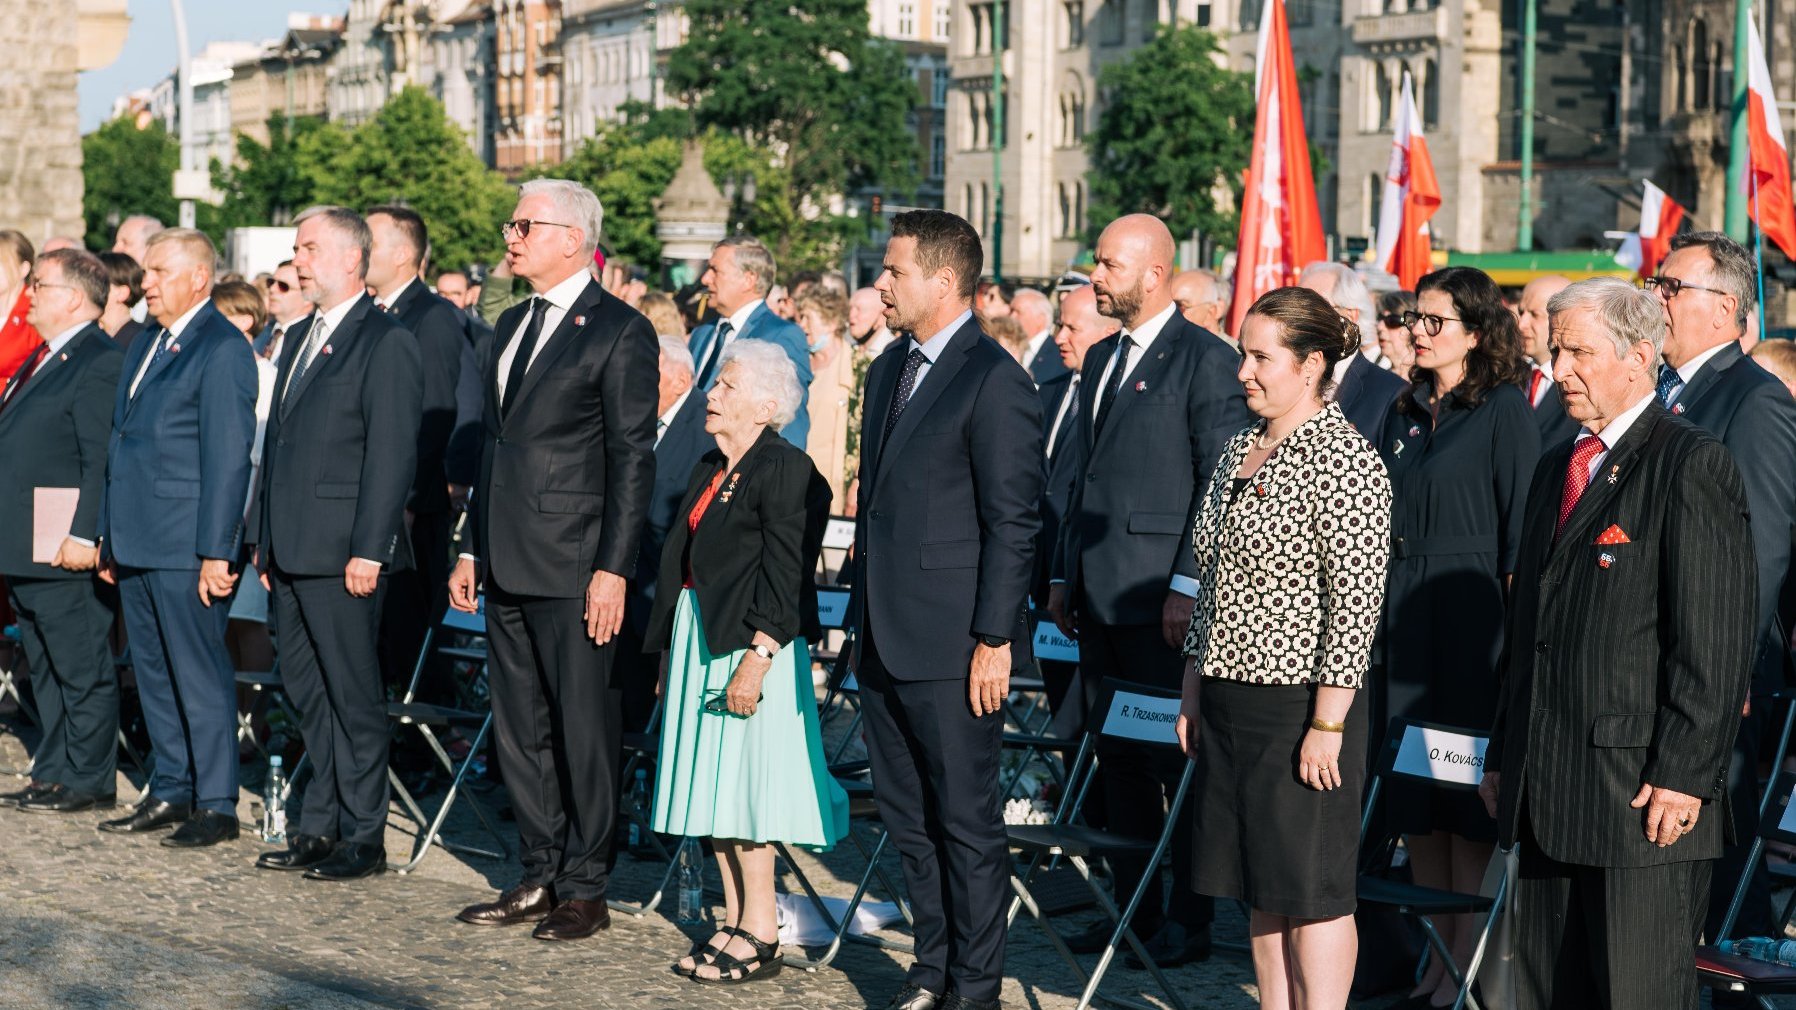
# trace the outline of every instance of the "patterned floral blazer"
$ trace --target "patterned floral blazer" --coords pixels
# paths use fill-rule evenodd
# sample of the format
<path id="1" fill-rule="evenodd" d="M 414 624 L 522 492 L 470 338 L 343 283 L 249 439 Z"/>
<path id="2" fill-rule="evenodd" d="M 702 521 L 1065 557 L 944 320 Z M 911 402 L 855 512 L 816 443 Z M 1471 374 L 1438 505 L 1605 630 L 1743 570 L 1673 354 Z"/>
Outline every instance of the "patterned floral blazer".
<path id="1" fill-rule="evenodd" d="M 1195 519 L 1193 547 L 1199 571 L 1196 600 L 1183 651 L 1194 658 L 1202 675 L 1251 683 L 1287 685 L 1317 684 L 1358 689 L 1362 683 L 1383 600 L 1390 543 L 1391 483 L 1377 452 L 1346 420 L 1337 403 L 1333 403 L 1294 430 L 1237 494 L 1235 474 L 1266 423 L 1262 421 L 1237 434 L 1226 446 Z"/>

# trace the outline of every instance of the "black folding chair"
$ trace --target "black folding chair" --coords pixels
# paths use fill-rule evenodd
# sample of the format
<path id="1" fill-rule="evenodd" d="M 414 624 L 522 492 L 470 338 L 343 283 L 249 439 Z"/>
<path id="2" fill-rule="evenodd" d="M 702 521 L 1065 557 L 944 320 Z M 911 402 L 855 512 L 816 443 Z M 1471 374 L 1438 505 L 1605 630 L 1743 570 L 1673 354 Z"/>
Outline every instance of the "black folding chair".
<path id="1" fill-rule="evenodd" d="M 1487 733 L 1399 718 L 1393 720 L 1367 793 L 1361 829 L 1362 871 L 1356 880 L 1359 903 L 1388 906 L 1419 924 L 1435 957 L 1439 957 L 1458 988 L 1454 1009 L 1480 1006 L 1471 992 L 1492 935 L 1509 898 L 1506 877 L 1491 897 L 1443 890 L 1389 878 L 1380 874 L 1388 869 L 1395 838 L 1373 840 L 1368 837 L 1384 780 L 1393 776 L 1435 788 L 1456 791 L 1476 791 L 1481 778 Z M 1465 972 L 1459 970 L 1449 948 L 1428 917 L 1449 914 L 1481 914 L 1487 917 Z M 1382 862 L 1377 873 L 1368 868 L 1373 862 Z"/>
<path id="2" fill-rule="evenodd" d="M 1143 858 L 1148 867 L 1157 867 L 1168 848 L 1190 786 L 1194 764 L 1187 759 L 1158 838 L 1142 839 L 1077 824 L 1077 817 L 1096 769 L 1097 740 L 1102 736 L 1178 750 L 1175 727 L 1181 699 L 1178 691 L 1106 678 L 1067 779 L 1076 786 L 1070 801 L 1062 804 L 1053 822 L 1045 825 L 1013 825 L 1008 828 L 1010 846 L 1031 857 L 1026 869 L 1011 880 L 1016 895 L 1007 917 L 1013 922 L 1020 907 L 1027 908 L 1049 937 L 1050 942 L 1085 985 L 1076 1010 L 1089 1007 L 1120 946 L 1126 941 L 1176 1010 L 1185 1010 L 1185 1004 L 1130 925 L 1148 887 L 1160 887 L 1158 873 L 1145 873 L 1121 911 L 1092 874 L 1091 865 L 1098 860 L 1129 856 Z M 1044 863 L 1064 858 L 1083 880 L 1094 903 L 1111 919 L 1115 929 L 1089 976 L 1050 921 L 1054 913 L 1031 887 Z M 1105 1001 L 1132 1008 L 1147 1008 L 1145 1003 L 1105 995 Z"/>
<path id="3" fill-rule="evenodd" d="M 1768 792 L 1771 799 L 1761 814 L 1756 834 L 1718 935 L 1711 944 L 1697 946 L 1696 961 L 1700 984 L 1712 989 L 1750 997 L 1764 1010 L 1773 1010 L 1772 996 L 1796 994 L 1796 967 L 1760 961 L 1722 952 L 1719 944 L 1729 939 L 1746 898 L 1755 867 L 1765 856 L 1768 843 L 1796 845 L 1796 803 L 1792 802 L 1796 787 L 1796 773 L 1778 772 Z M 1796 903 L 1795 894 L 1783 908 L 1773 935 L 1781 939 L 1791 914 L 1791 903 Z"/>

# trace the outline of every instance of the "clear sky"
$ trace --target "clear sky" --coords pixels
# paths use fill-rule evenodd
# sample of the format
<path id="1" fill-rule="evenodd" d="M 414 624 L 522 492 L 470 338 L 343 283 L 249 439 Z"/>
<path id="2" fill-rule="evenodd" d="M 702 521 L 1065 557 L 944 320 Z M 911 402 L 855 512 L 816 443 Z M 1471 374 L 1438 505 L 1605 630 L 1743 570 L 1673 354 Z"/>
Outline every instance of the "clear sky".
<path id="1" fill-rule="evenodd" d="M 135 89 L 151 86 L 174 69 L 178 60 L 171 0 L 130 0 L 128 9 L 132 20 L 129 35 L 118 58 L 108 67 L 79 75 L 80 125 L 84 133 L 98 127 L 110 113 L 114 98 Z M 191 51 L 197 55 L 210 41 L 259 41 L 279 37 L 285 30 L 289 10 L 342 14 L 347 7 L 347 0 L 320 0 L 295 6 L 278 0 L 183 0 Z"/>

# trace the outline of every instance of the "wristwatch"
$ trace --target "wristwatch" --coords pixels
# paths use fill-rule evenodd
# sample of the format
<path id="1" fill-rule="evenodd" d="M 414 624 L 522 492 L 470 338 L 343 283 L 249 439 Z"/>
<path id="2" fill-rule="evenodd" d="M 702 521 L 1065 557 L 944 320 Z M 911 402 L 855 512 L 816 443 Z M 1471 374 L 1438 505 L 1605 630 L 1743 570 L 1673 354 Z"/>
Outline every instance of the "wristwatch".
<path id="1" fill-rule="evenodd" d="M 977 638 L 980 643 L 988 647 L 997 648 L 1010 644 L 1010 640 L 999 636 L 983 635 L 976 635 Z"/>
<path id="2" fill-rule="evenodd" d="M 757 656 L 770 661 L 775 657 L 775 652 L 763 644 L 758 643 L 752 646 L 752 650 Z"/>

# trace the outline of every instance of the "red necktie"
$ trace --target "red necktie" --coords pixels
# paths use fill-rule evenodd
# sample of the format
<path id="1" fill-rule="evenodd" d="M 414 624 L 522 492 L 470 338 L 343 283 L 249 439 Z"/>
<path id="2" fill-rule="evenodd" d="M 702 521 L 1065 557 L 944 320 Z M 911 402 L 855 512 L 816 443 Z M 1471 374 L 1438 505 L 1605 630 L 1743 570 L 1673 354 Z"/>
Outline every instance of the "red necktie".
<path id="1" fill-rule="evenodd" d="M 32 376 L 43 360 L 47 357 L 48 347 L 47 343 L 40 343 L 24 363 L 16 374 L 16 378 L 7 389 L 4 399 L 0 399 L 0 409 L 4 408 Z"/>
<path id="2" fill-rule="evenodd" d="M 1586 434 L 1579 437 L 1569 460 L 1554 539 L 1556 543 L 1564 527 L 1590 481 L 1590 463 L 1607 449 L 1604 443 L 1595 435 Z"/>
<path id="3" fill-rule="evenodd" d="M 1533 369 L 1529 384 L 1528 393 L 1529 402 L 1531 406 L 1536 405 L 1539 403 L 1538 392 L 1544 373 L 1539 367 Z"/>

